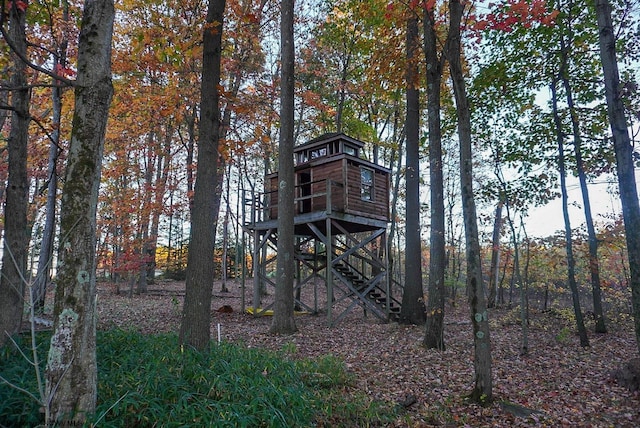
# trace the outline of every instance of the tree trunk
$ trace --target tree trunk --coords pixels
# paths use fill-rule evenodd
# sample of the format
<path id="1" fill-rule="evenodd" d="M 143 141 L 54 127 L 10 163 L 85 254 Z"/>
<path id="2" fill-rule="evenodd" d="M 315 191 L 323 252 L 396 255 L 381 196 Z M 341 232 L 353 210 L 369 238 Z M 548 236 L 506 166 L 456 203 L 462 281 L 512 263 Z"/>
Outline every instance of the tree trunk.
<path id="1" fill-rule="evenodd" d="M 225 0 L 210 0 L 203 35 L 203 66 L 201 88 L 201 115 L 199 125 L 197 165 L 197 171 L 194 189 L 190 238 L 186 275 L 186 290 L 180 332 L 180 343 L 191 346 L 201 351 L 207 351 L 210 340 L 211 306 L 214 271 L 213 257 L 215 242 L 217 211 L 215 194 L 218 189 L 217 174 L 219 155 L 218 148 L 220 137 L 220 127 L 219 88 L 221 69 L 223 23 L 225 4 Z"/>
<path id="2" fill-rule="evenodd" d="M 227 261 L 228 257 L 228 249 L 229 241 L 228 237 L 231 207 L 230 202 L 230 185 L 231 165 L 229 163 L 227 175 L 225 205 L 225 216 L 223 222 L 223 235 L 222 246 L 221 269 L 221 292 L 228 292 L 229 290 L 227 286 L 227 277 L 228 265 Z"/>
<path id="3" fill-rule="evenodd" d="M 578 175 L 583 202 L 583 206 L 588 235 L 589 259 L 589 269 L 591 278 L 593 305 L 595 320 L 595 331 L 598 333 L 606 333 L 606 328 L 602 304 L 601 288 L 599 271 L 598 250 L 598 243 L 591 210 L 591 206 L 584 163 L 582 157 L 582 138 L 579 124 L 579 120 L 573 97 L 572 87 L 569 81 L 567 69 L 568 53 L 564 38 L 561 41 L 561 69 L 560 78 L 564 88 L 571 121 L 575 153 L 576 167 Z"/>
<path id="4" fill-rule="evenodd" d="M 295 266 L 294 257 L 295 247 L 294 224 L 294 163 L 293 159 L 294 141 L 294 88 L 295 81 L 294 70 L 295 58 L 294 35 L 294 0 L 281 0 L 281 7 L 281 104 L 280 121 L 278 185 L 278 233 L 274 314 L 270 328 L 270 332 L 276 334 L 291 334 L 297 330 L 294 317 L 294 286 Z"/>
<path id="5" fill-rule="evenodd" d="M 419 45 L 418 40 L 418 26 L 417 17 L 412 11 L 407 22 L 406 54 L 407 58 L 406 85 L 406 150 L 407 154 L 405 178 L 406 184 L 406 218 L 405 277 L 400 315 L 400 323 L 422 325 L 425 320 L 425 309 L 423 293 L 422 270 L 422 243 L 420 229 L 420 185 L 419 154 L 419 110 L 418 72 L 417 67 Z"/>
<path id="6" fill-rule="evenodd" d="M 522 279 L 520 264 L 520 253 L 519 238 L 514 225 L 513 217 L 511 214 L 509 200 L 507 199 L 506 204 L 507 216 L 507 220 L 510 228 L 514 252 L 513 271 L 513 282 L 519 286 L 521 329 L 522 335 L 521 340 L 520 355 L 528 355 L 529 351 L 529 344 L 528 340 L 529 332 L 529 318 L 527 293 L 527 289 L 526 285 Z M 506 194 L 506 183 L 501 180 L 501 183 Z"/>
<path id="7" fill-rule="evenodd" d="M 148 258 L 146 276 L 149 283 L 155 283 L 156 259 L 160 216 L 163 209 L 163 202 L 167 187 L 167 183 L 169 175 L 170 165 L 172 135 L 174 130 L 173 126 L 169 126 L 164 137 L 164 148 L 160 150 L 161 152 L 157 160 L 157 169 L 154 205 L 150 229 L 150 236 L 147 244 L 145 257 Z"/>
<path id="8" fill-rule="evenodd" d="M 59 85 L 52 88 L 52 117 L 53 129 L 51 133 L 51 141 L 49 150 L 47 171 L 48 173 L 47 194 L 45 210 L 45 223 L 39 257 L 36 277 L 32 287 L 32 303 L 37 312 L 42 311 L 45 303 L 46 291 L 50 281 L 53 256 L 53 245 L 55 233 L 56 209 L 58 182 L 57 163 L 59 152 L 63 88 Z M 54 71 L 59 67 L 56 66 L 66 67 L 66 61 L 68 41 L 65 36 L 53 57 Z M 69 22 L 69 7 L 68 2 L 63 2 L 63 22 Z"/>
<path id="9" fill-rule="evenodd" d="M 113 90 L 111 78 L 111 44 L 114 14 L 114 6 L 111 0 L 90 0 L 85 3 L 78 45 L 78 70 L 75 91 L 75 106 L 72 132 L 62 199 L 60 225 L 60 265 L 58 271 L 54 310 L 54 324 L 46 370 L 46 398 L 51 407 L 45 406 L 47 427 L 52 423 L 64 426 L 82 424 L 87 415 L 94 412 L 96 403 L 97 377 L 95 332 L 96 324 L 96 215 L 106 126 Z"/>
<path id="10" fill-rule="evenodd" d="M 402 139 L 394 138 L 394 141 L 399 141 L 397 149 L 392 150 L 390 170 L 393 171 L 395 162 L 397 162 L 397 167 L 395 175 L 395 181 L 393 185 L 392 195 L 391 218 L 391 222 L 389 230 L 389 237 L 387 243 L 387 251 L 389 263 L 388 268 L 388 273 L 390 281 L 393 281 L 393 278 L 398 277 L 394 269 L 396 260 L 393 250 L 393 240 L 396 233 L 397 202 L 399 196 L 400 180 L 402 164 Z"/>
<path id="11" fill-rule="evenodd" d="M 0 346 L 4 345 L 8 338 L 20 330 L 24 305 L 24 295 L 27 278 L 26 279 L 27 256 L 29 237 L 27 223 L 27 202 L 29 186 L 27 172 L 27 148 L 30 117 L 29 109 L 30 91 L 27 85 L 26 66 L 19 56 L 26 56 L 27 50 L 25 31 L 25 12 L 13 4 L 9 9 L 9 34 L 18 52 L 10 52 L 12 66 L 11 75 L 11 126 L 7 143 L 8 159 L 8 176 L 4 214 L 4 236 L 0 282 Z"/>
<path id="12" fill-rule="evenodd" d="M 633 155 L 633 147 L 630 142 L 621 94 L 615 47 L 615 41 L 611 16 L 611 8 L 608 0 L 595 0 L 599 32 L 600 51 L 604 74 L 605 84 L 605 92 L 616 157 L 618 181 L 624 221 L 630 272 L 630 284 L 637 346 L 640 352 L 640 232 L 640 206 L 638 199 L 635 177 Z"/>
<path id="13" fill-rule="evenodd" d="M 483 405 L 492 401 L 492 363 L 490 343 L 490 333 L 481 266 L 481 257 L 478 233 L 476 210 L 473 192 L 472 144 L 471 133 L 470 112 L 461 62 L 461 45 L 460 26 L 464 7 L 459 0 L 451 0 L 449 3 L 451 15 L 447 50 L 456 103 L 458 122 L 458 134 L 460 142 L 460 177 L 465 234 L 467 262 L 467 290 L 470 307 L 474 338 L 474 368 L 475 374 L 474 387 L 468 398 Z"/>
<path id="14" fill-rule="evenodd" d="M 437 46 L 436 25 L 433 8 L 425 5 L 424 32 L 424 49 L 427 66 L 427 105 L 429 144 L 430 209 L 431 220 L 430 235 L 430 258 L 425 333 L 423 344 L 426 348 L 445 350 L 444 333 L 445 271 L 446 267 L 445 234 L 444 182 L 443 173 L 441 128 L 440 113 L 442 72 L 444 63 L 444 55 L 438 57 Z"/>
<path id="15" fill-rule="evenodd" d="M 499 277 L 500 244 L 500 237 L 502 226 L 502 210 L 503 202 L 501 199 L 496 208 L 492 240 L 491 267 L 489 281 L 488 307 L 492 308 L 496 306 L 497 289 Z"/>
<path id="16" fill-rule="evenodd" d="M 572 233 L 568 210 L 568 199 L 566 183 L 566 172 L 564 150 L 562 124 L 558 113 L 556 87 L 556 81 L 551 84 L 553 112 L 558 144 L 558 163 L 559 167 L 562 201 L 563 214 L 565 229 L 566 253 L 567 257 L 568 277 L 569 286 L 571 291 L 576 322 L 577 329 L 579 334 L 581 347 L 589 347 L 589 341 L 584 323 L 583 315 L 580 306 L 579 293 L 575 275 L 575 259 L 573 253 Z"/>

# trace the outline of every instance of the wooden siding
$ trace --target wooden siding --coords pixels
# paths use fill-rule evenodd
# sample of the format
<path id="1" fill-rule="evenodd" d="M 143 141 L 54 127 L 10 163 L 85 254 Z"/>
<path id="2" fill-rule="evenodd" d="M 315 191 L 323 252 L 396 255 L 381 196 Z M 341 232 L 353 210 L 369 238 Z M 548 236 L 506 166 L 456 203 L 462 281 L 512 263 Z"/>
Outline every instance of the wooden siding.
<path id="1" fill-rule="evenodd" d="M 365 161 L 349 156 L 336 156 L 330 161 L 325 160 L 314 165 L 308 165 L 296 171 L 296 214 L 320 211 L 327 211 L 326 201 L 327 183 L 332 181 L 331 192 L 331 212 L 341 212 L 381 220 L 389 221 L 389 174 L 387 170 Z M 267 207 L 266 214 L 270 220 L 277 219 L 278 178 L 277 174 L 272 174 L 267 177 Z M 361 167 L 367 168 L 373 172 L 372 200 L 363 200 L 361 192 Z M 300 173 L 309 173 L 311 181 L 303 183 L 306 187 L 300 185 L 301 180 Z M 309 179 L 308 175 L 305 180 Z"/>
<path id="2" fill-rule="evenodd" d="M 367 217 L 385 220 L 389 220 L 389 177 L 386 172 L 377 170 L 372 168 L 368 165 L 354 162 L 349 162 L 347 166 L 346 183 L 345 189 L 347 196 L 347 204 L 345 212 Z M 367 168 L 374 171 L 372 195 L 372 200 L 366 200 L 362 198 L 361 187 L 361 167 Z"/>

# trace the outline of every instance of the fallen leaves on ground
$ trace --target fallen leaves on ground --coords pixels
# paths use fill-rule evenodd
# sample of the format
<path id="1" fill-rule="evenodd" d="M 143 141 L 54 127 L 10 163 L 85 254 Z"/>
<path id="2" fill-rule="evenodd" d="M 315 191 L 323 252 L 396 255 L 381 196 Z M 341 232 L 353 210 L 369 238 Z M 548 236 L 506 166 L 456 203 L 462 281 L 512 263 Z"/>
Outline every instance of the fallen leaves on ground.
<path id="1" fill-rule="evenodd" d="M 445 351 L 429 350 L 422 347 L 423 327 L 381 322 L 371 316 L 365 318 L 362 309 L 356 308 L 334 327 L 328 327 L 325 314 L 296 316 L 298 332 L 287 337 L 268 334 L 271 317 L 255 317 L 242 312 L 242 289 L 239 283 L 230 283 L 228 293 L 220 293 L 219 283 L 215 285 L 212 306 L 212 339 L 217 340 L 219 323 L 222 340 L 273 350 L 283 350 L 296 357 L 315 357 L 332 354 L 343 359 L 348 370 L 356 376 L 356 388 L 367 393 L 372 398 L 398 403 L 405 411 L 394 426 L 426 427 L 433 426 L 505 427 L 640 427 L 640 395 L 617 385 L 609 374 L 637 354 L 632 321 L 609 325 L 609 334 L 590 333 L 591 348 L 582 349 L 575 333 L 568 334 L 566 321 L 545 312 L 532 312 L 529 334 L 529 354 L 520 356 L 521 328 L 514 320 L 514 310 L 496 309 L 490 311 L 493 367 L 494 402 L 486 408 L 467 402 L 464 397 L 473 387 L 473 349 L 471 325 L 466 305 L 445 308 Z M 98 326 L 102 329 L 115 327 L 132 328 L 149 333 L 178 332 L 184 294 L 184 283 L 162 281 L 150 286 L 148 293 L 131 297 L 116 294 L 114 285 L 100 283 L 98 294 Z M 243 300 L 248 307 L 252 299 L 247 290 Z"/>

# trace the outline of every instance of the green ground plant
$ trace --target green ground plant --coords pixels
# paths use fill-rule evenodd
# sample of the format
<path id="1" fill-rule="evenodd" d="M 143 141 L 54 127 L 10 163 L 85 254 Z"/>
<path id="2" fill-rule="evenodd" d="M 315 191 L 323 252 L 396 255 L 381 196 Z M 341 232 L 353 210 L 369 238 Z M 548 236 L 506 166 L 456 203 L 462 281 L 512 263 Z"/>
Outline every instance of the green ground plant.
<path id="1" fill-rule="evenodd" d="M 355 390 L 353 377 L 348 374 L 342 361 L 330 355 L 315 359 L 296 359 L 281 352 L 273 352 L 227 343 L 213 344 L 210 354 L 203 354 L 180 346 L 175 334 L 145 335 L 133 331 L 113 330 L 99 333 L 97 354 L 99 373 L 97 413 L 86 425 L 104 427 L 181 427 L 185 426 L 254 427 L 355 426 L 380 426 L 392 421 L 397 415 L 392 405 L 375 401 Z M 43 423 L 38 404 L 22 392 L 2 382 L 0 386 L 0 426 L 30 427 Z M 16 349 L 5 348 L 0 351 L 0 374 L 10 382 L 33 392 L 36 386 L 33 368 Z M 38 350 L 45 362 L 50 334 L 42 333 L 37 336 Z M 31 341 L 26 336 L 16 343 L 27 349 Z"/>

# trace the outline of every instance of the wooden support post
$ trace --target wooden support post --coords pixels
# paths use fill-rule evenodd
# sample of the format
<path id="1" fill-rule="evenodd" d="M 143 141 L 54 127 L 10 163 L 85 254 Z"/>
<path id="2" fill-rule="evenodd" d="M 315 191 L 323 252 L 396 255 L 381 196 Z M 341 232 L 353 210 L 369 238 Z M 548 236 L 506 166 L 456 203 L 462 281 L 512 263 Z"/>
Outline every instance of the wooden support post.
<path id="1" fill-rule="evenodd" d="M 328 179 L 327 181 L 326 179 L 326 212 L 329 217 L 332 213 L 332 180 Z"/>
<path id="2" fill-rule="evenodd" d="M 319 247 L 318 242 L 318 238 L 314 238 L 314 261 L 313 259 L 314 268 L 313 272 L 314 278 L 313 282 L 314 292 L 314 313 L 317 314 L 318 312 L 318 296 L 317 283 L 316 279 L 318 271 L 318 253 Z"/>
<path id="3" fill-rule="evenodd" d="M 259 242 L 260 240 L 258 231 L 254 229 L 254 236 L 253 261 L 253 274 L 254 278 L 253 297 L 253 312 L 254 316 L 257 314 L 260 303 L 260 268 L 262 261 L 260 257 L 260 252 L 262 247 Z"/>
<path id="4" fill-rule="evenodd" d="M 385 229 L 380 239 L 380 250 L 383 251 L 383 255 L 385 275 L 386 302 L 386 311 L 387 319 L 390 319 L 390 314 L 392 295 L 389 271 L 389 258 L 387 248 L 387 233 Z"/>
<path id="5" fill-rule="evenodd" d="M 327 217 L 326 222 L 326 274 L 327 296 L 327 318 L 329 326 L 333 325 L 332 324 L 332 316 L 333 294 L 333 276 L 332 271 L 333 266 L 332 230 L 332 221 L 330 217 Z"/>
<path id="6" fill-rule="evenodd" d="M 246 273 L 247 275 L 246 266 L 246 228 L 245 230 L 246 222 L 246 190 L 242 190 L 242 196 L 243 202 L 241 206 L 242 212 L 242 217 L 239 230 L 242 234 L 241 242 L 242 254 L 242 266 L 241 289 L 241 312 L 244 313 L 246 308 L 245 300 L 246 296 Z M 236 248 L 236 255 L 238 252 Z"/>

